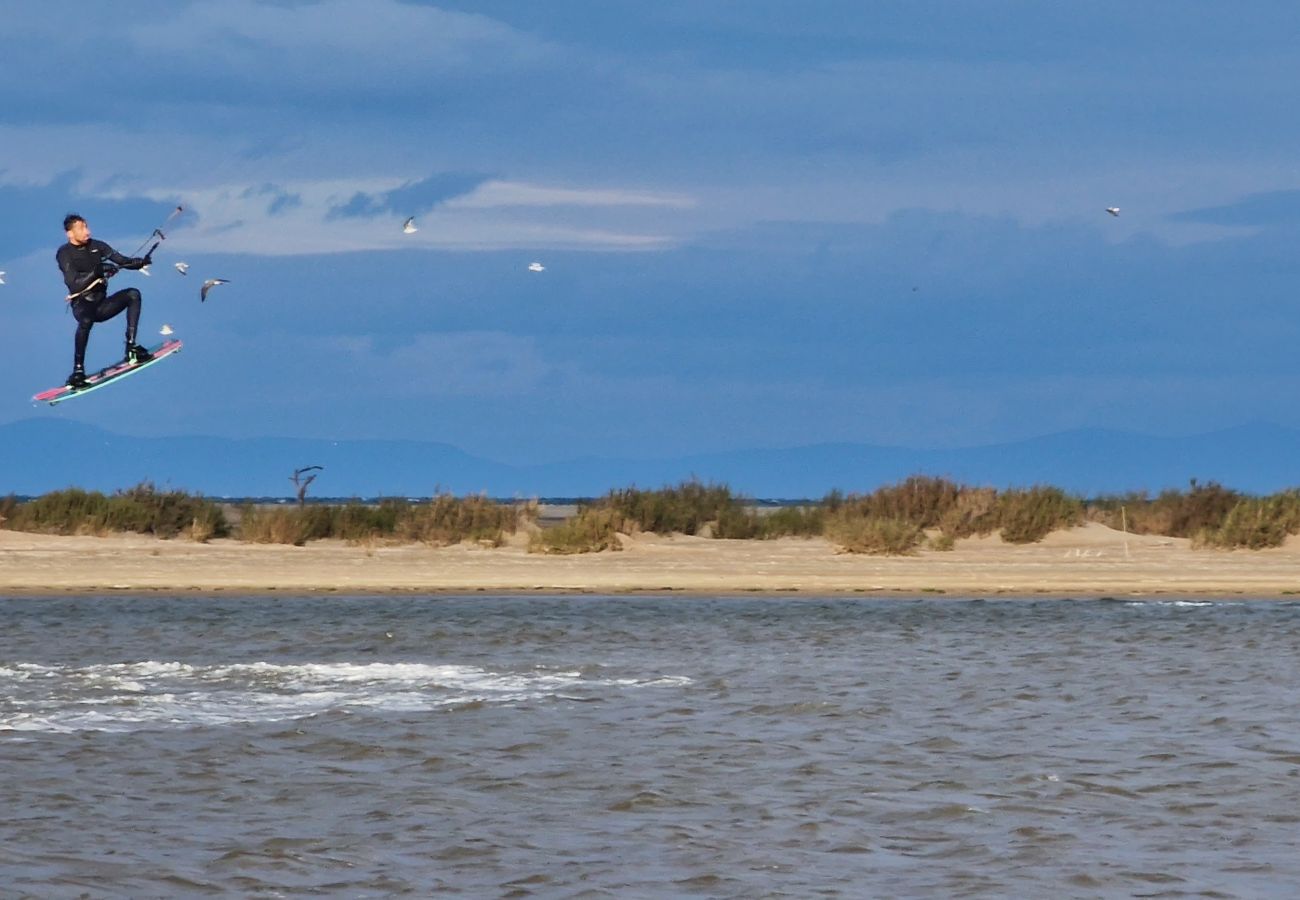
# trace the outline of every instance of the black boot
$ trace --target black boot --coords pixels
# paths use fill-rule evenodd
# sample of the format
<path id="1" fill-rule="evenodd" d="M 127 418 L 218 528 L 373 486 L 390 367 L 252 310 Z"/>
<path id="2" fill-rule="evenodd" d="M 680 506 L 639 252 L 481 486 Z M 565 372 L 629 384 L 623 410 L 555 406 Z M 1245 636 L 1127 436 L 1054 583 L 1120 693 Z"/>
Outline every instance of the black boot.
<path id="1" fill-rule="evenodd" d="M 147 349 L 141 345 L 134 343 L 133 339 L 127 338 L 124 361 L 131 365 L 135 365 L 146 362 L 152 358 L 152 354 Z"/>
<path id="2" fill-rule="evenodd" d="M 74 390 L 79 390 L 88 386 L 88 384 L 83 366 L 77 365 L 66 381 L 66 385 Z"/>

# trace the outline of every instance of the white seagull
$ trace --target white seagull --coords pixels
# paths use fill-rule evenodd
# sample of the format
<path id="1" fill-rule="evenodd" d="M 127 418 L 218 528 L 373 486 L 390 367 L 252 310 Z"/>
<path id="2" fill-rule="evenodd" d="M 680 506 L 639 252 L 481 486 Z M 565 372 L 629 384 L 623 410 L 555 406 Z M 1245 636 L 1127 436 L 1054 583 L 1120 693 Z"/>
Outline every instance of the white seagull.
<path id="1" fill-rule="evenodd" d="M 412 234 L 419 230 L 417 226 L 416 226 L 414 217 L 410 217 L 405 220 L 402 229 L 405 234 Z"/>
<path id="2" fill-rule="evenodd" d="M 0 270 L 0 284 L 5 284 L 4 276 L 6 275 L 5 271 Z"/>
<path id="3" fill-rule="evenodd" d="M 527 266 L 528 270 L 534 272 L 540 272 L 545 271 L 545 267 L 541 262 L 534 261 Z"/>
<path id="4" fill-rule="evenodd" d="M 206 279 L 201 288 L 201 302 L 205 301 L 208 293 L 210 289 L 218 285 L 230 283 L 227 279 L 218 278 Z"/>
<path id="5" fill-rule="evenodd" d="M 185 262 L 176 262 L 174 265 L 175 269 L 182 275 L 186 275 L 188 271 L 189 264 Z"/>
<path id="6" fill-rule="evenodd" d="M 167 336 L 171 335 L 175 332 L 169 324 L 164 323 L 161 327 L 159 331 L 160 335 Z"/>
<path id="7" fill-rule="evenodd" d="M 1120 213 L 1120 207 L 1108 207 L 1105 211 L 1111 215 L 1117 217 Z"/>

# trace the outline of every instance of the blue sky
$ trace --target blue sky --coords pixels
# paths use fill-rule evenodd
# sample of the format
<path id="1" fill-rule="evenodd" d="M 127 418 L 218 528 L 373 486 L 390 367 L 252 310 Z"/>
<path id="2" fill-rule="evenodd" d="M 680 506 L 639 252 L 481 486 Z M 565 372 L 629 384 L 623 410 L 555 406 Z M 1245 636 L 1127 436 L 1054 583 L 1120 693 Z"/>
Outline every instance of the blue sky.
<path id="1" fill-rule="evenodd" d="M 12 344 L 0 360 L 0 422 L 54 415 L 143 436 L 194 434 L 439 440 L 500 461 L 535 462 L 584 455 L 650 456 L 845 441 L 935 448 L 991 443 L 1091 426 L 1182 436 L 1260 420 L 1300 428 L 1300 334 L 1293 295 L 1300 271 L 1299 56 L 1300 8 L 1292 3 L 839 2 L 559 0 L 549 3 L 364 0 L 103 3 L 54 7 L 0 0 L 6 43 L 0 62 L 0 299 Z M 85 401 L 34 411 L 27 398 L 68 374 L 73 326 L 53 259 L 65 211 L 81 211 L 99 237 L 130 253 L 178 202 L 186 206 L 148 277 L 121 275 L 145 292 L 144 332 L 168 322 L 187 343 L 179 360 Z M 101 365 L 121 354 L 119 325 L 96 326 L 88 362 Z M 200 305 L 197 284 L 210 275 L 231 280 Z"/>

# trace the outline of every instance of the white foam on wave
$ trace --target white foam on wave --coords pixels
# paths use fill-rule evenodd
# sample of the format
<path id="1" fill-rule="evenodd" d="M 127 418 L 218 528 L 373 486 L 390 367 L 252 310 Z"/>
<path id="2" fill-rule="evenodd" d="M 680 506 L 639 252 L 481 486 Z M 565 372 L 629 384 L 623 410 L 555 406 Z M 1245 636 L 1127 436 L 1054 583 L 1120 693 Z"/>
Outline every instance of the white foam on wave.
<path id="1" fill-rule="evenodd" d="M 1184 608 L 1191 608 L 1222 605 L 1235 605 L 1235 601 L 1193 600 L 1152 600 L 1135 600 L 1127 601 L 1125 605 L 1134 606 L 1154 606 Z"/>
<path id="2" fill-rule="evenodd" d="M 137 662 L 56 668 L 23 662 L 0 667 L 0 725 L 0 731 L 119 731 L 276 721 L 349 710 L 421 711 L 474 702 L 508 704 L 562 696 L 560 692 L 597 692 L 647 686 L 679 686 L 691 683 L 685 676 L 604 679 L 585 677 L 581 672 L 549 669 L 495 672 L 475 666 L 414 663 L 321 663 L 281 664 L 266 662 L 208 665 L 149 660 Z"/>

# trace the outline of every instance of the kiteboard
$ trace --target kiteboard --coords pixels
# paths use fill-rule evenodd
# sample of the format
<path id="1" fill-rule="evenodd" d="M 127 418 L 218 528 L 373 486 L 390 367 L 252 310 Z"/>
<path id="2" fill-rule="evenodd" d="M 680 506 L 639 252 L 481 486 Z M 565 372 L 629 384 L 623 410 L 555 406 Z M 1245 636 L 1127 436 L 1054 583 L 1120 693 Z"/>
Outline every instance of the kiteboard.
<path id="1" fill-rule="evenodd" d="M 183 345 L 179 339 L 171 339 L 149 349 L 152 358 L 142 363 L 134 364 L 120 361 L 87 376 L 87 383 L 86 387 L 75 389 L 64 384 L 41 392 L 33 396 L 33 402 L 43 402 L 54 405 L 66 400 L 83 395 L 116 382 L 130 375 L 141 371 L 179 352 Z"/>

